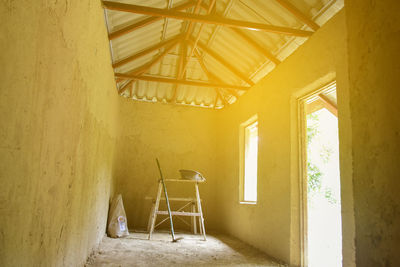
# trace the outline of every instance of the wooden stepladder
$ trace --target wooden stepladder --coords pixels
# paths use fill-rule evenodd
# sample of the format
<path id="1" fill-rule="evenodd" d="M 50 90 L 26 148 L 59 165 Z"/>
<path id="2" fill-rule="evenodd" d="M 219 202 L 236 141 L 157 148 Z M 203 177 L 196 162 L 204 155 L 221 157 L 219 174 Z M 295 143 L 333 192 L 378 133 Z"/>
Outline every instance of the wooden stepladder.
<path id="1" fill-rule="evenodd" d="M 206 238 L 203 213 L 202 214 L 201 200 L 199 191 L 198 184 L 204 182 L 204 180 L 197 180 L 175 179 L 165 179 L 164 182 L 189 182 L 194 183 L 195 189 L 196 198 L 178 198 L 180 197 L 169 198 L 169 201 L 185 202 L 187 203 L 176 211 L 171 211 L 171 216 L 187 216 L 192 217 L 193 234 L 197 234 L 197 219 L 198 217 L 199 224 L 200 234 L 202 234 L 205 242 Z M 167 217 L 161 221 L 156 225 L 157 215 L 168 215 L 168 211 L 164 210 L 159 210 L 160 201 L 166 199 L 161 197 L 163 187 L 161 179 L 159 181 L 157 195 L 156 199 L 153 203 L 149 218 L 148 224 L 149 240 L 151 239 L 155 228 L 168 219 Z M 191 212 L 181 211 L 190 205 L 192 206 Z"/>

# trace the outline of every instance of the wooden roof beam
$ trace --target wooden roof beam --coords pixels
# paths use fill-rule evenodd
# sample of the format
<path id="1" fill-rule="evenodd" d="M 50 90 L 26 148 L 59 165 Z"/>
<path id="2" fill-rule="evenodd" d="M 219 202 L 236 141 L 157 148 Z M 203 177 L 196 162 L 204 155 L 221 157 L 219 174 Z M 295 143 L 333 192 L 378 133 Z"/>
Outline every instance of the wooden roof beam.
<path id="1" fill-rule="evenodd" d="M 152 52 L 159 49 L 164 47 L 172 43 L 179 41 L 183 36 L 181 35 L 179 35 L 175 37 L 161 42 L 148 48 L 141 51 L 137 53 L 127 57 L 123 59 L 112 64 L 112 67 L 115 68 L 119 67 L 135 60 Z"/>
<path id="2" fill-rule="evenodd" d="M 321 27 L 309 18 L 294 6 L 286 0 L 276 0 L 280 5 L 286 9 L 293 15 L 308 26 L 315 31 L 319 29 Z"/>
<path id="3" fill-rule="evenodd" d="M 322 102 L 324 107 L 330 112 L 337 117 L 338 117 L 338 110 L 336 105 L 326 96 L 322 94 L 319 94 L 318 96 L 321 101 Z"/>
<path id="4" fill-rule="evenodd" d="M 177 78 L 179 80 L 183 78 L 187 64 L 188 60 L 187 59 L 187 44 L 182 42 L 181 46 L 182 46 L 181 52 L 181 56 L 178 67 Z M 194 28 L 195 22 L 194 24 L 191 20 L 186 31 L 184 39 L 188 40 Z M 172 96 L 170 102 L 176 102 L 178 86 L 176 83 L 173 87 L 173 89 Z M 195 14 L 199 12 L 201 7 L 202 1 L 203 0 L 197 0 L 197 3 L 193 12 Z"/>
<path id="5" fill-rule="evenodd" d="M 216 109 L 219 98 L 219 96 L 216 92 L 216 98 L 215 99 L 213 108 Z"/>
<path id="6" fill-rule="evenodd" d="M 139 68 L 128 72 L 130 76 L 131 75 L 140 75 L 144 73 L 157 63 L 170 51 L 180 42 L 176 40 L 176 41 L 167 48 L 153 60 L 150 62 L 140 67 Z M 138 79 L 131 79 L 128 83 L 123 86 L 118 92 L 120 94 L 124 92 L 128 87 L 127 86 L 132 83 L 136 81 Z M 123 77 L 118 77 L 115 72 L 114 76 L 117 78 L 125 78 Z"/>
<path id="7" fill-rule="evenodd" d="M 187 53 L 187 47 L 186 43 L 182 42 L 181 43 L 181 55 L 179 59 L 177 75 L 177 79 L 180 80 L 182 79 L 184 73 L 183 68 L 187 61 L 187 57 L 186 59 Z M 176 84 L 173 86 L 173 90 L 170 102 L 175 102 L 176 100 L 177 94 L 177 90 L 178 84 Z"/>
<path id="8" fill-rule="evenodd" d="M 185 80 L 180 80 L 176 79 L 159 77 L 146 75 L 141 75 L 143 76 L 138 75 L 122 73 L 115 73 L 115 77 L 128 79 L 139 80 L 154 82 L 166 83 L 184 85 L 203 87 L 214 88 L 228 88 L 240 90 L 248 90 L 250 87 L 243 86 L 233 85 L 218 83 L 213 83 L 197 81 Z"/>
<path id="9" fill-rule="evenodd" d="M 211 47 L 213 42 L 214 42 L 216 36 L 220 30 L 222 26 L 221 25 L 217 25 L 212 32 L 212 33 L 206 45 L 207 47 Z M 229 0 L 222 14 L 223 17 L 227 17 L 230 11 L 234 5 L 237 0 Z"/>
<path id="10" fill-rule="evenodd" d="M 161 9 L 149 7 L 127 4 L 107 1 L 103 1 L 103 7 L 107 9 L 120 11 L 153 16 L 160 17 L 165 17 L 196 22 L 209 24 L 220 25 L 230 27 L 240 28 L 250 30 L 262 31 L 266 32 L 289 35 L 292 36 L 309 37 L 314 32 L 302 30 L 284 27 L 265 24 L 230 19 L 207 15 L 192 14 L 176 11 L 165 9 Z"/>
<path id="11" fill-rule="evenodd" d="M 200 28 L 195 39 L 189 54 L 189 58 L 191 58 L 192 57 L 195 50 L 197 46 L 197 44 L 200 38 L 202 32 L 204 28 L 205 24 L 201 24 Z M 208 15 L 212 11 L 215 6 L 215 1 L 217 0 L 209 0 L 211 1 L 209 6 L 206 11 Z M 185 72 L 189 61 L 186 61 L 186 63 L 183 68 L 183 72 Z M 187 38 L 186 40 L 188 40 Z"/>
<path id="12" fill-rule="evenodd" d="M 204 45 L 200 42 L 198 42 L 198 46 L 205 52 L 211 56 L 223 65 L 234 74 L 239 77 L 247 83 L 252 86 L 254 85 L 254 82 L 250 79 L 246 75 L 242 73 L 234 67 L 221 56 L 218 54 L 209 49 Z M 192 43 L 194 41 L 190 39 Z"/>
<path id="13" fill-rule="evenodd" d="M 174 48 L 176 47 L 176 46 L 179 42 L 179 40 L 175 40 L 175 42 L 173 43 L 168 47 L 153 60 L 150 62 L 134 70 L 127 72 L 130 74 L 140 75 L 144 73 L 157 63 L 169 52 Z"/>
<path id="14" fill-rule="evenodd" d="M 188 21 L 190 22 L 188 27 L 186 31 L 185 40 L 188 40 L 194 28 L 195 24 L 196 23 L 192 21 Z M 200 10 L 202 2 L 202 0 L 197 0 L 197 2 L 195 8 L 193 12 L 193 14 L 198 14 L 198 13 Z"/>
<path id="15" fill-rule="evenodd" d="M 108 36 L 109 40 L 112 40 L 129 33 L 138 29 L 144 27 L 160 20 L 162 20 L 162 17 L 151 17 L 132 24 L 114 32 L 110 33 L 109 34 Z M 192 7 L 196 4 L 192 1 L 189 1 L 189 2 L 182 4 L 171 9 L 168 10 L 172 11 L 179 11 L 187 9 Z"/>
<path id="16" fill-rule="evenodd" d="M 239 35 L 251 45 L 258 51 L 271 61 L 276 65 L 280 64 L 281 62 L 281 61 L 277 59 L 274 55 L 267 50 L 256 42 L 245 33 L 241 30 L 236 28 L 231 28 L 235 33 Z"/>
<path id="17" fill-rule="evenodd" d="M 129 81 L 125 84 L 118 90 L 118 94 L 122 95 L 121 94 L 127 89 L 128 89 L 128 86 L 132 84 L 134 80 L 131 80 Z"/>
<path id="18" fill-rule="evenodd" d="M 228 106 L 229 104 L 227 100 L 225 98 L 221 93 L 219 89 L 215 89 L 217 94 L 222 101 L 223 101 L 224 105 L 224 106 Z"/>
<path id="19" fill-rule="evenodd" d="M 211 73 L 209 71 L 205 65 L 203 58 L 200 55 L 197 49 L 197 47 L 194 51 L 196 57 L 203 71 L 209 79 L 209 80 L 213 81 L 222 82 L 218 77 Z M 225 90 L 226 90 L 233 95 L 238 99 L 239 96 L 238 95 L 234 90 L 230 88 L 226 88 Z M 218 97 L 218 93 L 219 95 L 220 91 L 216 91 L 217 93 L 217 99 Z M 224 101 L 226 99 L 223 97 L 220 98 Z"/>

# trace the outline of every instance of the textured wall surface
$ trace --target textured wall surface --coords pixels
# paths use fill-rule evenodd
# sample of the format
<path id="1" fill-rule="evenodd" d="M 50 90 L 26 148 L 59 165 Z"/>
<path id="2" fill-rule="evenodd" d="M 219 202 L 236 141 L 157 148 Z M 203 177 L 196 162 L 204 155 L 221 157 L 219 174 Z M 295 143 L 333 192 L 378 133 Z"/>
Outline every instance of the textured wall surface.
<path id="1" fill-rule="evenodd" d="M 400 2 L 395 0 L 375 1 L 350 0 L 346 2 L 347 8 L 349 63 L 350 99 L 353 139 L 354 179 L 354 196 L 356 227 L 356 252 L 357 266 L 384 266 L 389 267 L 400 266 L 400 256 L 399 252 L 400 242 L 400 184 L 399 180 L 400 174 L 400 106 L 399 101 L 400 67 L 399 63 L 400 55 Z"/>
<path id="2" fill-rule="evenodd" d="M 0 60 L 1 64 L 0 79 L 0 189 L 0 266 L 82 266 L 88 255 L 104 236 L 109 199 L 115 141 L 115 119 L 117 103 L 102 9 L 99 1 L 0 1 Z"/>
<path id="3" fill-rule="evenodd" d="M 130 229 L 146 228 L 151 206 L 151 200 L 145 200 L 146 195 L 155 198 L 158 184 L 159 174 L 155 159 L 157 156 L 160 161 L 164 176 L 168 178 L 179 178 L 179 169 L 191 169 L 199 171 L 207 178 L 206 183 L 200 185 L 200 193 L 203 200 L 203 211 L 205 215 L 206 230 L 215 228 L 215 223 L 219 220 L 215 216 L 216 179 L 215 170 L 218 166 L 216 159 L 216 110 L 149 103 L 140 103 L 121 98 L 119 116 L 121 125 L 117 143 L 117 151 L 115 164 L 116 191 L 122 193 Z M 169 197 L 186 197 L 195 196 L 194 186 L 180 183 L 167 183 Z M 165 226 L 169 227 L 168 220 Z M 183 226 L 178 224 L 179 229 Z"/>
<path id="4" fill-rule="evenodd" d="M 318 31 L 299 49 L 265 78 L 256 85 L 234 105 L 221 111 L 219 116 L 218 168 L 218 199 L 222 228 L 228 233 L 241 239 L 273 256 L 297 266 L 300 262 L 300 217 L 299 196 L 297 111 L 296 98 L 308 92 L 318 89 L 327 83 L 336 79 L 338 90 L 339 119 L 348 116 L 348 112 L 346 99 L 341 99 L 347 90 L 346 70 L 345 23 L 344 11 L 341 11 Z M 258 205 L 239 204 L 239 125 L 255 114 L 258 114 L 259 127 L 258 184 Z M 345 200 L 351 190 L 351 166 L 344 164 L 341 168 L 343 188 L 346 192 Z M 345 239 L 351 249 L 352 238 L 351 231 L 351 207 L 344 201 L 343 215 L 344 227 L 349 227 L 349 238 Z M 347 144 L 351 141 L 344 134 L 349 133 L 345 128 L 348 121 L 344 120 L 344 124 L 340 125 L 340 139 Z M 349 147 L 344 145 L 341 149 L 341 161 L 349 161 Z M 344 266 L 351 266 L 352 256 L 350 252 L 344 259 L 350 264 Z"/>
<path id="5" fill-rule="evenodd" d="M 221 111 L 147 103 L 136 103 L 116 96 L 103 15 L 99 1 L 21 1 L 3 0 L 0 9 L 0 86 L 0 266 L 80 266 L 104 234 L 109 198 L 114 191 L 122 193 L 131 229 L 146 227 L 150 206 L 146 196 L 154 197 L 159 176 L 154 159 L 159 158 L 166 177 L 177 177 L 179 168 L 200 170 L 208 180 L 200 186 L 207 228 L 231 234 L 275 257 L 295 265 L 300 263 L 300 240 L 297 109 L 296 100 L 299 96 L 316 89 L 333 80 L 337 81 L 342 199 L 344 267 L 354 266 L 354 219 L 356 228 L 357 266 L 400 266 L 398 249 L 400 237 L 399 165 L 400 143 L 399 97 L 400 71 L 398 60 L 400 56 L 400 4 L 394 0 L 376 1 L 346 0 L 346 19 L 342 10 L 299 49 L 231 107 Z M 259 176 L 257 205 L 241 205 L 238 201 L 239 165 L 238 145 L 239 125 L 256 113 L 259 118 Z M 171 184 L 168 188 L 171 196 L 194 196 L 193 186 Z M 355 220 L 353 216 L 353 191 L 354 195 Z"/>

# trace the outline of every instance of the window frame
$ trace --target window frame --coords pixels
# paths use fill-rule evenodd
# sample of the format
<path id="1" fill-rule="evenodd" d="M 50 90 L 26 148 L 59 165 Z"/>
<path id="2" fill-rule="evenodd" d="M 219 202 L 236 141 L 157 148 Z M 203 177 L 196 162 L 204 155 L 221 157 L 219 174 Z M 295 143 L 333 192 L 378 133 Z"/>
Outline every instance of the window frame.
<path id="1" fill-rule="evenodd" d="M 257 184 L 256 182 L 257 194 L 255 201 L 244 200 L 245 170 L 245 164 L 246 142 L 246 129 L 255 123 L 257 123 L 257 135 L 259 138 L 259 125 L 258 116 L 259 115 L 255 114 L 247 120 L 239 125 L 239 131 L 239 203 L 242 204 L 256 205 L 258 202 L 258 160 L 259 142 L 257 145 Z"/>

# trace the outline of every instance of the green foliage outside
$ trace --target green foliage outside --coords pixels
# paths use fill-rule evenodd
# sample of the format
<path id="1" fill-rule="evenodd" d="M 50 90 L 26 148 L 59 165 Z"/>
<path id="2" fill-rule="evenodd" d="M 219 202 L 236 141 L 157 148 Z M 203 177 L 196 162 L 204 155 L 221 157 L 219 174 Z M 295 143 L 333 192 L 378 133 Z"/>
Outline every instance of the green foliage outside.
<path id="1" fill-rule="evenodd" d="M 314 164 L 309 158 L 307 161 L 308 191 L 308 194 L 312 196 L 318 193 L 323 193 L 325 198 L 331 203 L 333 204 L 337 202 L 333 196 L 332 192 L 330 188 L 322 188 L 322 179 L 323 175 L 324 175 L 315 163 Z M 307 116 L 307 150 L 307 154 L 310 154 L 310 150 L 311 144 L 319 134 L 318 128 L 319 126 L 319 119 L 317 113 L 312 113 Z M 328 163 L 333 152 L 331 148 L 324 146 L 323 145 L 320 155 L 324 163 Z"/>

